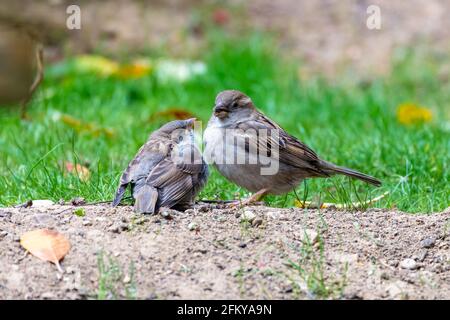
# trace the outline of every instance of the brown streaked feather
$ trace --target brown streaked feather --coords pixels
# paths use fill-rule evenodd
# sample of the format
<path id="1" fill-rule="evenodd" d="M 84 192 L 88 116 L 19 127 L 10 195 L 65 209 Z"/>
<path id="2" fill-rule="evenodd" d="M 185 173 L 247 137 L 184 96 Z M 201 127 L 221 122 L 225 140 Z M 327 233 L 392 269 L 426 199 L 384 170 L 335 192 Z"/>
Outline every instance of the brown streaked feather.
<path id="1" fill-rule="evenodd" d="M 259 140 L 257 145 L 260 154 L 269 154 L 266 152 L 277 150 L 273 148 L 278 146 L 278 153 L 279 161 L 290 166 L 309 170 L 313 176 L 328 176 L 330 175 L 321 169 L 319 159 L 316 153 L 309 147 L 294 137 L 290 135 L 280 127 L 261 113 L 258 112 L 258 116 L 253 120 L 248 120 L 237 125 L 238 128 L 243 130 L 252 129 L 256 130 L 256 132 L 261 129 L 278 131 L 278 140 L 271 136 L 268 131 L 267 144 Z"/>
<path id="2" fill-rule="evenodd" d="M 150 173 L 145 183 L 158 188 L 159 192 L 159 206 L 164 206 L 171 207 L 192 192 L 193 185 L 191 174 L 185 172 L 180 169 L 170 158 L 166 158 L 157 165 Z"/>
<path id="3" fill-rule="evenodd" d="M 128 185 L 141 179 L 145 179 L 153 168 L 156 165 L 166 157 L 170 150 L 170 146 L 166 148 L 162 148 L 151 139 L 141 147 L 135 157 L 129 164 L 121 176 L 118 189 L 112 204 L 112 206 L 117 206 L 121 201 Z"/>
<path id="4" fill-rule="evenodd" d="M 133 194 L 135 201 L 134 209 L 136 213 L 147 213 L 154 214 L 157 208 L 158 197 L 158 193 L 157 189 L 147 184 L 143 184 L 138 190 L 136 190 Z"/>

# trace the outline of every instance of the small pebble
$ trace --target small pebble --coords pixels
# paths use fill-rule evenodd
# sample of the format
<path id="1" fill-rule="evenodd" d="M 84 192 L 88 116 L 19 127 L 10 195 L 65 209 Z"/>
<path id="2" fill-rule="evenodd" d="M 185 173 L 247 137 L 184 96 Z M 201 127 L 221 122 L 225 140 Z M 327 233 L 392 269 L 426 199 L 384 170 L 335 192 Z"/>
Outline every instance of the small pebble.
<path id="1" fill-rule="evenodd" d="M 318 234 L 315 230 L 309 229 L 305 229 L 295 234 L 295 237 L 299 240 L 304 243 L 308 243 L 308 242 L 312 244 L 316 243 L 318 239 Z"/>
<path id="2" fill-rule="evenodd" d="M 241 216 L 241 221 L 247 221 L 251 223 L 256 218 L 256 214 L 249 210 L 245 210 Z"/>
<path id="3" fill-rule="evenodd" d="M 69 267 L 66 268 L 65 273 L 67 274 L 71 274 L 75 273 L 75 269 L 74 268 L 69 266 Z"/>
<path id="4" fill-rule="evenodd" d="M 256 227 L 260 226 L 263 222 L 263 220 L 259 217 L 255 218 L 252 222 L 252 226 Z"/>
<path id="5" fill-rule="evenodd" d="M 142 218 L 139 218 L 135 220 L 135 224 L 140 225 L 145 223 L 148 219 L 144 217 L 140 217 Z"/>
<path id="6" fill-rule="evenodd" d="M 51 299 L 55 298 L 55 295 L 51 292 L 44 292 L 41 296 L 42 299 Z"/>
<path id="7" fill-rule="evenodd" d="M 89 220 L 85 220 L 82 222 L 83 226 L 91 226 L 92 224 L 93 223 Z"/>
<path id="8" fill-rule="evenodd" d="M 154 293 L 149 294 L 146 298 L 146 300 L 154 300 L 158 298 L 158 296 Z"/>
<path id="9" fill-rule="evenodd" d="M 191 231 L 195 231 L 199 230 L 199 225 L 195 222 L 191 222 L 190 224 L 189 222 L 188 229 Z"/>
<path id="10" fill-rule="evenodd" d="M 74 206 L 78 206 L 86 204 L 86 202 L 84 198 L 80 197 L 76 197 L 72 199 L 71 199 L 70 203 Z"/>
<path id="11" fill-rule="evenodd" d="M 197 210 L 200 212 L 208 212 L 210 208 L 210 206 L 206 205 L 201 205 L 197 207 Z"/>
<path id="12" fill-rule="evenodd" d="M 391 259 L 388 263 L 388 265 L 389 265 L 393 267 L 397 267 L 398 265 L 398 261 L 392 260 Z"/>
<path id="13" fill-rule="evenodd" d="M 120 233 L 121 231 L 119 227 L 120 226 L 114 225 L 109 228 L 108 229 L 109 232 L 116 233 Z"/>
<path id="14" fill-rule="evenodd" d="M 436 239 L 434 236 L 431 236 L 426 238 L 421 241 L 421 246 L 424 248 L 430 248 L 434 246 L 435 245 Z"/>
<path id="15" fill-rule="evenodd" d="M 164 218 L 169 220 L 173 218 L 171 215 L 171 214 L 168 210 L 164 210 L 160 212 L 161 216 L 164 217 Z"/>
<path id="16" fill-rule="evenodd" d="M 239 243 L 239 247 L 242 248 L 246 248 L 247 246 L 248 245 L 244 242 L 240 242 L 242 243 Z"/>
<path id="17" fill-rule="evenodd" d="M 226 221 L 226 218 L 223 216 L 218 216 L 216 220 L 219 222 L 221 222 L 221 223 Z"/>
<path id="18" fill-rule="evenodd" d="M 389 298 L 394 299 L 398 299 L 403 297 L 406 298 L 407 294 L 406 295 L 405 289 L 407 285 L 406 282 L 399 280 L 389 284 L 386 288 L 386 294 L 387 292 Z"/>
<path id="19" fill-rule="evenodd" d="M 278 212 L 274 211 L 268 211 L 266 214 L 268 218 L 275 220 L 279 219 L 280 215 Z"/>
<path id="20" fill-rule="evenodd" d="M 389 280 L 390 278 L 389 274 L 385 272 L 383 272 L 382 274 L 381 272 L 380 278 L 384 280 Z"/>
<path id="21" fill-rule="evenodd" d="M 412 257 L 414 258 L 412 259 L 418 260 L 416 261 L 422 262 L 424 261 L 426 257 L 428 252 L 427 251 L 426 249 L 422 249 Z"/>
<path id="22" fill-rule="evenodd" d="M 32 200 L 32 207 L 34 208 L 38 207 L 40 208 L 44 208 L 49 207 L 54 205 L 54 202 L 50 200 Z"/>
<path id="23" fill-rule="evenodd" d="M 131 281 L 131 279 L 129 275 L 126 275 L 123 280 L 123 283 L 126 284 L 130 283 Z"/>
<path id="24" fill-rule="evenodd" d="M 417 268 L 417 264 L 414 260 L 410 258 L 406 258 L 400 262 L 400 267 L 403 269 L 413 270 Z"/>
<path id="25" fill-rule="evenodd" d="M 283 289 L 284 293 L 292 293 L 293 291 L 293 287 L 290 285 L 288 285 Z"/>

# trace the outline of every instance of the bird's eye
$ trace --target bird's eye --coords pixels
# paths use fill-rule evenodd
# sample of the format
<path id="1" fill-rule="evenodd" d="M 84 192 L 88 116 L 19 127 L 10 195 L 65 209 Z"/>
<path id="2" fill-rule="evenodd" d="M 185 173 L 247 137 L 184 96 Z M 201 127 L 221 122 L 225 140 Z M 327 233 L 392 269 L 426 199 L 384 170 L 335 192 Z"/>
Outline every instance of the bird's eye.
<path id="1" fill-rule="evenodd" d="M 183 136 L 179 136 L 178 140 L 181 142 L 181 140 L 182 142 L 184 137 Z"/>
<path id="2" fill-rule="evenodd" d="M 237 103 L 238 102 L 234 101 L 231 106 L 231 108 L 235 109 L 236 107 L 237 109 Z"/>

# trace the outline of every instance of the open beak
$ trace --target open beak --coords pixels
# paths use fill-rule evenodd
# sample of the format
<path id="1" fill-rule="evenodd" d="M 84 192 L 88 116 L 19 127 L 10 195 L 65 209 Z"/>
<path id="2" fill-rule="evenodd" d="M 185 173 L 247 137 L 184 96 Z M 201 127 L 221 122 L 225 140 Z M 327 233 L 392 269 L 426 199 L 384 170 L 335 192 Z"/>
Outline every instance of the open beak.
<path id="1" fill-rule="evenodd" d="M 214 115 L 220 119 L 222 119 L 228 116 L 228 109 L 224 106 L 220 104 L 214 107 Z"/>

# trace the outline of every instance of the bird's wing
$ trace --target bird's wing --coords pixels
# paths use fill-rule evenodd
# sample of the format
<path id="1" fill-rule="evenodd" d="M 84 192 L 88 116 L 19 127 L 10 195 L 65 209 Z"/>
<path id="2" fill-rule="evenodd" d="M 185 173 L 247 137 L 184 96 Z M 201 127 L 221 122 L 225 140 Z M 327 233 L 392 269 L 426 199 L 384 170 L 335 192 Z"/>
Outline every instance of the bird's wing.
<path id="1" fill-rule="evenodd" d="M 201 171 L 197 173 L 199 174 L 192 175 L 193 184 L 194 186 L 193 191 L 193 195 L 197 195 L 204 186 L 205 186 L 208 179 L 209 171 L 207 163 L 202 160 L 202 162 Z"/>
<path id="2" fill-rule="evenodd" d="M 155 167 L 150 173 L 147 178 L 146 183 L 158 189 L 159 193 L 159 207 L 171 207 L 177 204 L 180 200 L 185 198 L 188 194 L 193 192 L 194 185 L 193 176 L 198 174 L 197 169 L 192 165 L 181 165 L 174 163 L 170 157 L 169 156 L 155 166 Z"/>
<path id="3" fill-rule="evenodd" d="M 164 159 L 168 154 L 172 146 L 163 145 L 151 139 L 141 147 L 133 160 L 129 164 L 121 176 L 118 188 L 114 199 L 112 205 L 117 206 L 120 202 L 125 192 L 128 185 L 141 179 L 145 179 L 154 167 Z"/>
<path id="4" fill-rule="evenodd" d="M 252 143 L 256 143 L 258 154 L 267 155 L 275 159 L 277 156 L 280 162 L 298 168 L 307 169 L 320 176 L 327 176 L 329 175 L 320 169 L 320 160 L 315 152 L 308 146 L 289 134 L 275 123 L 262 114 L 258 114 L 256 118 L 239 123 L 238 128 L 245 131 L 245 130 L 252 129 L 256 131 L 256 136 L 253 134 L 247 135 L 253 139 Z M 260 136 L 260 129 L 266 129 L 266 139 Z M 246 141 L 246 148 L 249 148 L 249 143 Z M 256 137 L 258 141 L 253 141 Z"/>

